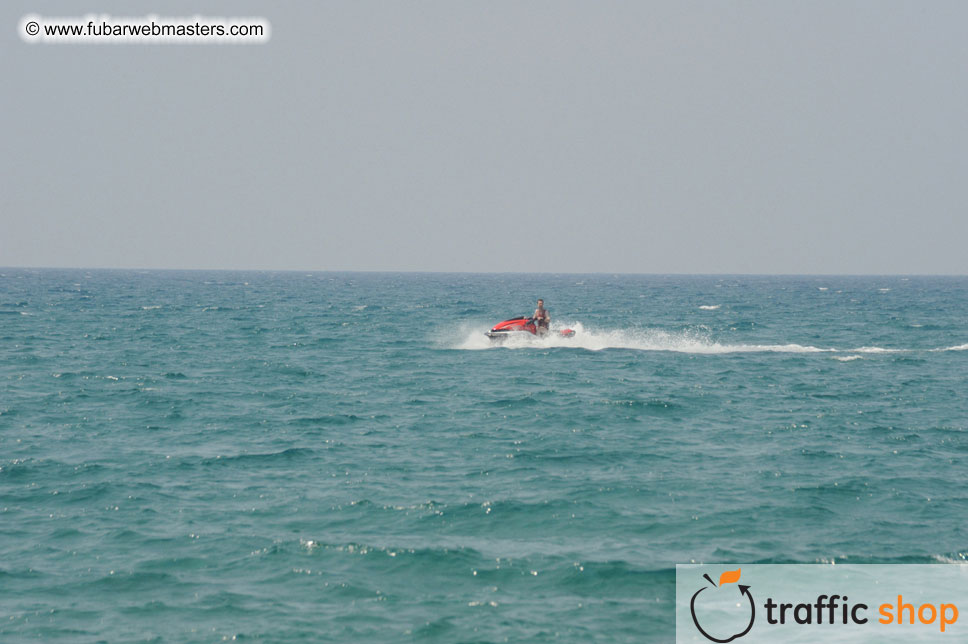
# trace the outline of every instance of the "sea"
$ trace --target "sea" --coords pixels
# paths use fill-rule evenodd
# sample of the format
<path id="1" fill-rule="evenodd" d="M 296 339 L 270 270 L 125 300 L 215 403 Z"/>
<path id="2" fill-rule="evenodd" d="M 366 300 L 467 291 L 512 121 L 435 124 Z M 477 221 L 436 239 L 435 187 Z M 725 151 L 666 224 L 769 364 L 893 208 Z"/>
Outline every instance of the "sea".
<path id="1" fill-rule="evenodd" d="M 968 551 L 968 278 L 911 276 L 739 276 L 161 271 L 0 268 L 0 643 L 45 642 L 673 642 L 676 565 L 689 563 L 959 563 Z M 483 334 L 499 320 L 531 313 L 539 296 L 552 315 L 552 329 L 574 328 L 575 336 L 522 337 L 495 345 Z"/>

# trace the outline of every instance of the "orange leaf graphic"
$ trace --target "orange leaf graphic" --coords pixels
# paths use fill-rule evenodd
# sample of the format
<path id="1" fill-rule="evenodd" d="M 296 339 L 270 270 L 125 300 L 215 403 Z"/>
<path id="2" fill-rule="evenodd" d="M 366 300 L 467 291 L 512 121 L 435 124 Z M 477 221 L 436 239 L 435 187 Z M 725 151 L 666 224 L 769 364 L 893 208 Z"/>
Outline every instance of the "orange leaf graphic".
<path id="1" fill-rule="evenodd" d="M 722 573 L 719 580 L 719 585 L 721 586 L 727 583 L 734 583 L 739 581 L 741 573 L 741 569 L 738 569 L 734 571 L 727 571 Z"/>

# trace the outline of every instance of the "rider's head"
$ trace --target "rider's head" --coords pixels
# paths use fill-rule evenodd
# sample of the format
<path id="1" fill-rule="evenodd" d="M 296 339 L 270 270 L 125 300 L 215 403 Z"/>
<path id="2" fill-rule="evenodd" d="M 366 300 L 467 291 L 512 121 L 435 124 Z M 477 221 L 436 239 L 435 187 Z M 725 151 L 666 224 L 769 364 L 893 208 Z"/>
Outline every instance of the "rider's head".
<path id="1" fill-rule="evenodd" d="M 537 302 L 538 307 L 543 307 L 544 303 L 544 300 L 542 299 L 538 299 Z"/>

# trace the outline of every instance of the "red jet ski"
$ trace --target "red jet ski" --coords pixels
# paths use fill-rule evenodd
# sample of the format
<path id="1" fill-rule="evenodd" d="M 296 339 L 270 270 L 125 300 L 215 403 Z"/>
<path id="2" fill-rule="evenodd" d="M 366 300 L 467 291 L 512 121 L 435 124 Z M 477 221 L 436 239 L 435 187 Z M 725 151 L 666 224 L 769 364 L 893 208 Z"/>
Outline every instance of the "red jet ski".
<path id="1" fill-rule="evenodd" d="M 518 317 L 501 322 L 496 325 L 489 331 L 484 334 L 492 340 L 501 341 L 512 335 L 520 333 L 527 333 L 536 336 L 544 336 L 552 333 L 561 337 L 571 337 L 575 335 L 575 331 L 571 329 L 565 329 L 553 332 L 546 329 L 537 329 L 534 318 L 524 317 Z"/>

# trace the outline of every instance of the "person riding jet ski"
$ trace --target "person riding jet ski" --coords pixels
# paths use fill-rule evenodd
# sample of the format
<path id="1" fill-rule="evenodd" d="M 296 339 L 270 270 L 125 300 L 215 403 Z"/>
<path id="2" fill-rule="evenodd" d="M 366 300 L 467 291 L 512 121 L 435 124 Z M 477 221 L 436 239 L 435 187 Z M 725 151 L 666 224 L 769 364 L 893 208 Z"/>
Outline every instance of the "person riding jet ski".
<path id="1" fill-rule="evenodd" d="M 537 307 L 532 317 L 536 327 L 536 331 L 538 335 L 543 335 L 549 330 L 551 318 L 550 314 L 544 307 L 544 300 L 539 298 L 537 301 Z"/>
<path id="2" fill-rule="evenodd" d="M 549 332 L 551 317 L 545 308 L 543 299 L 539 299 L 533 316 L 513 318 L 499 323 L 484 335 L 495 341 L 502 341 L 512 335 L 520 333 L 543 336 Z M 571 329 L 563 329 L 555 332 L 562 337 L 569 338 L 575 336 L 575 331 Z"/>

